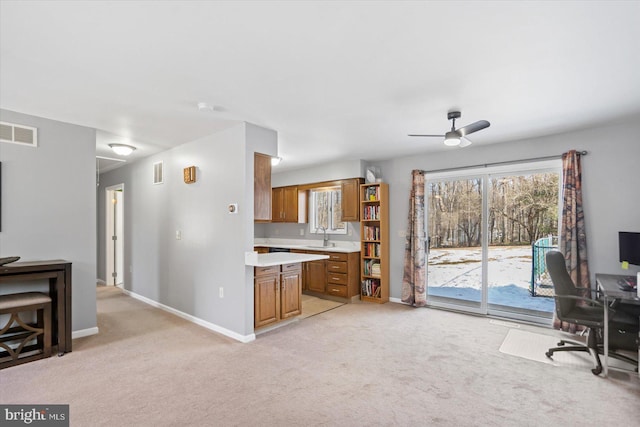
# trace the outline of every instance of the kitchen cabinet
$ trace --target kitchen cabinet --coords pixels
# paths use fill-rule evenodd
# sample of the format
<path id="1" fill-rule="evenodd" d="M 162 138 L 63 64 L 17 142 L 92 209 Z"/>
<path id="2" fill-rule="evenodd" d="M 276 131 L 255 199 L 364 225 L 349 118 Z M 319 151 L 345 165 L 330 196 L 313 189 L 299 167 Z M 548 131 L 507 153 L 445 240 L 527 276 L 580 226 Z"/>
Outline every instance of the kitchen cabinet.
<path id="1" fill-rule="evenodd" d="M 300 263 L 287 264 L 265 267 L 255 267 L 254 272 L 254 327 L 257 328 L 272 324 L 301 314 L 302 306 L 301 302 L 302 268 Z"/>
<path id="2" fill-rule="evenodd" d="M 280 270 L 279 266 L 272 266 L 270 267 L 256 267 L 254 281 L 254 327 L 256 328 L 277 322 L 280 317 L 280 281 L 279 276 Z"/>
<path id="3" fill-rule="evenodd" d="M 281 283 L 280 308 L 280 316 L 281 320 L 287 319 L 294 316 L 300 315 L 302 307 L 301 300 L 302 272 L 301 263 L 295 263 L 293 264 L 286 264 L 281 266 L 281 275 L 280 279 Z"/>
<path id="4" fill-rule="evenodd" d="M 360 252 L 354 252 L 350 253 L 292 250 L 292 252 L 298 252 L 314 254 L 320 254 L 329 256 L 329 260 L 313 261 L 304 264 L 303 275 L 303 289 L 307 292 L 316 296 L 327 295 L 337 297 L 346 302 L 354 297 L 359 296 L 360 292 L 359 276 L 360 268 Z"/>
<path id="5" fill-rule="evenodd" d="M 349 222 L 356 222 L 360 220 L 360 216 L 359 189 L 364 180 L 361 178 L 354 178 L 348 179 L 341 180 L 341 203 L 342 221 Z"/>
<path id="6" fill-rule="evenodd" d="M 303 286 L 307 290 L 315 292 L 324 293 L 326 284 L 326 260 L 321 260 L 317 261 L 313 261 L 305 263 L 304 268 Z"/>
<path id="7" fill-rule="evenodd" d="M 272 222 L 306 223 L 306 192 L 298 192 L 298 186 L 288 186 L 286 187 L 278 187 L 272 189 L 272 212 L 271 216 Z"/>
<path id="8" fill-rule="evenodd" d="M 271 170 L 271 157 L 267 155 L 259 153 L 254 153 L 254 221 L 270 221 L 272 213 Z"/>

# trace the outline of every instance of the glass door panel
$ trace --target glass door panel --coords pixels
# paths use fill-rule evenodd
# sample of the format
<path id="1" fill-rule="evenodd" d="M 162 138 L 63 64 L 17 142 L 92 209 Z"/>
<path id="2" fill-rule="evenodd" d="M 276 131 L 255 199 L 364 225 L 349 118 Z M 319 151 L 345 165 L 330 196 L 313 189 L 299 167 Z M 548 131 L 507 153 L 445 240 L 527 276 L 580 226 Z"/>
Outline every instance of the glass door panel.
<path id="1" fill-rule="evenodd" d="M 525 174 L 518 174 L 488 177 L 488 223 L 487 227 L 488 243 L 488 311 L 510 312 L 541 317 L 551 317 L 554 310 L 553 293 L 535 292 L 534 264 L 533 256 L 535 243 L 541 239 L 554 241 L 553 236 L 557 236 L 558 220 L 559 173 L 555 172 L 534 172 Z M 539 261 L 544 262 L 544 257 Z"/>
<path id="2" fill-rule="evenodd" d="M 483 191 L 481 178 L 472 178 L 468 179 L 438 180 L 427 182 L 428 261 L 427 280 L 427 291 L 430 301 L 436 305 L 462 305 L 473 311 L 481 309 L 483 302 L 483 288 L 482 211 Z"/>

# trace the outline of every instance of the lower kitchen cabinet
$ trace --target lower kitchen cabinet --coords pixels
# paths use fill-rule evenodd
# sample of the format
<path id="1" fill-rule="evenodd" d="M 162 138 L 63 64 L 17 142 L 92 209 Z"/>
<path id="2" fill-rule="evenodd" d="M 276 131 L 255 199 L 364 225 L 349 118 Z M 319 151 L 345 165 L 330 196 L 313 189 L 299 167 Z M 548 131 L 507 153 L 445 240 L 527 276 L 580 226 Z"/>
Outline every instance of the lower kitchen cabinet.
<path id="1" fill-rule="evenodd" d="M 302 267 L 300 263 L 293 263 L 280 266 L 255 267 L 254 274 L 254 328 L 266 326 L 301 314 Z"/>
<path id="2" fill-rule="evenodd" d="M 326 285 L 326 260 L 319 260 L 305 263 L 304 269 L 303 282 L 304 289 L 315 292 L 324 293 Z"/>
<path id="3" fill-rule="evenodd" d="M 329 256 L 329 260 L 314 261 L 305 263 L 303 271 L 303 289 L 307 292 L 316 296 L 327 295 L 349 300 L 354 297 L 359 296 L 360 291 L 359 280 L 359 275 L 360 263 L 359 252 L 347 253 L 292 250 L 294 252 L 320 254 Z"/>

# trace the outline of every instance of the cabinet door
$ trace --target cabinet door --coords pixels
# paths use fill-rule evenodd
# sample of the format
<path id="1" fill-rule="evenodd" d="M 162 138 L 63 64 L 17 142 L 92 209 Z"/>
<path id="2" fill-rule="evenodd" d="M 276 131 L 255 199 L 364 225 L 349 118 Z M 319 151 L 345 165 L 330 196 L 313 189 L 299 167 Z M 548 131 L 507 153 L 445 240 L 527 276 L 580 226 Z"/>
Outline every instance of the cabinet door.
<path id="1" fill-rule="evenodd" d="M 360 221 L 359 214 L 360 209 L 359 196 L 360 179 L 354 177 L 354 179 L 341 180 L 341 195 L 342 221 Z"/>
<path id="2" fill-rule="evenodd" d="M 291 187 L 284 187 L 283 196 L 283 217 L 284 222 L 298 222 L 298 189 L 296 185 Z"/>
<path id="3" fill-rule="evenodd" d="M 290 271 L 284 271 L 281 276 L 281 319 L 286 319 L 290 317 L 300 315 L 301 313 L 301 269 Z"/>
<path id="4" fill-rule="evenodd" d="M 312 261 L 307 263 L 307 267 L 306 271 L 305 280 L 306 289 L 310 291 L 324 293 L 326 284 L 326 264 L 325 260 L 321 260 L 317 261 Z"/>
<path id="5" fill-rule="evenodd" d="M 280 316 L 280 308 L 279 275 L 273 275 L 259 276 L 255 278 L 254 291 L 254 327 L 260 327 L 278 321 Z"/>
<path id="6" fill-rule="evenodd" d="M 278 188 L 272 188 L 272 213 L 271 222 L 284 222 L 283 202 L 284 204 L 284 190 L 283 186 Z"/>
<path id="7" fill-rule="evenodd" d="M 271 202 L 272 195 L 271 188 L 271 157 L 260 153 L 254 153 L 254 221 L 267 221 L 271 220 L 272 211 Z"/>

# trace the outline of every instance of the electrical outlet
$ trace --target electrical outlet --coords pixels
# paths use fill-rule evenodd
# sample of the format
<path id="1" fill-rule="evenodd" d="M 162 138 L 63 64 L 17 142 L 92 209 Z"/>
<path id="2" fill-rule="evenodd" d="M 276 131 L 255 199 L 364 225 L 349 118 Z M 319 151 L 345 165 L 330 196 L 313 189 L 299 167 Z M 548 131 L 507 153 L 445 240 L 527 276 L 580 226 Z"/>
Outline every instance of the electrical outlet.
<path id="1" fill-rule="evenodd" d="M 353 227 L 349 226 L 348 227 L 348 234 L 349 236 L 353 236 Z"/>
<path id="2" fill-rule="evenodd" d="M 219 296 L 220 298 L 224 298 L 224 289 L 223 287 L 219 287 Z"/>
<path id="3" fill-rule="evenodd" d="M 181 230 L 176 230 L 175 235 L 176 240 L 181 240 L 182 237 Z"/>
<path id="4" fill-rule="evenodd" d="M 300 229 L 299 232 L 300 235 L 303 236 L 304 236 L 304 229 Z"/>

